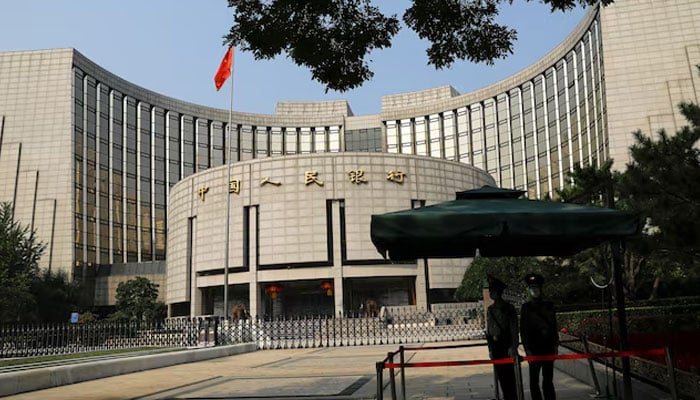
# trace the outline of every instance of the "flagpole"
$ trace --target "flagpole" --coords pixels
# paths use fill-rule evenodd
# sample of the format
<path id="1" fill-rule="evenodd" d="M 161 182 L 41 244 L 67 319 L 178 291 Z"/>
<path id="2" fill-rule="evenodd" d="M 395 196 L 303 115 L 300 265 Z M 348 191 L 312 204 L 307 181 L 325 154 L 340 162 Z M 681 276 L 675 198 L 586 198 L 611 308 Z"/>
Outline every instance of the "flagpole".
<path id="1" fill-rule="evenodd" d="M 231 80 L 230 102 L 227 132 L 227 152 L 225 157 L 227 166 L 227 180 L 225 193 L 226 197 L 225 237 L 224 274 L 224 285 L 223 316 L 226 320 L 229 316 L 228 297 L 229 263 L 229 248 L 230 226 L 230 190 L 231 172 L 230 168 L 231 148 L 231 133 L 233 101 L 233 56 L 232 58 L 230 69 L 231 69 Z"/>

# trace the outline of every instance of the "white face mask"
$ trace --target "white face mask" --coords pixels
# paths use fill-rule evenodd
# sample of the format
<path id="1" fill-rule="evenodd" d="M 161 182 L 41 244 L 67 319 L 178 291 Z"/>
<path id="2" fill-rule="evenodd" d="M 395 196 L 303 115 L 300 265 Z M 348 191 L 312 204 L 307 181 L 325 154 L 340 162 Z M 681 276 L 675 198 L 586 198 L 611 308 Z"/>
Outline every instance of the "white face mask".
<path id="1" fill-rule="evenodd" d="M 540 287 L 536 286 L 530 286 L 529 288 L 528 286 L 528 291 L 529 295 L 533 298 L 537 298 L 541 297 L 542 291 Z"/>

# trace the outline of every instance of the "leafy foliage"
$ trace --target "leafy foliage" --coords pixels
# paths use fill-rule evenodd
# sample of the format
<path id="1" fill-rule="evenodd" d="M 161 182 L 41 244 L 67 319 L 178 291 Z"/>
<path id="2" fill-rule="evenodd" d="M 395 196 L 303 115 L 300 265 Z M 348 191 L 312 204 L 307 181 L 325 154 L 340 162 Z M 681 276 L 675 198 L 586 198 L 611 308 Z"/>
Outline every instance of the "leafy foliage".
<path id="1" fill-rule="evenodd" d="M 326 85 L 327 90 L 345 91 L 359 86 L 374 76 L 365 58 L 373 49 L 390 48 L 393 36 L 401 29 L 397 15 L 386 16 L 368 0 L 343 0 L 325 1 L 303 0 L 228 0 L 229 7 L 233 8 L 234 23 L 225 39 L 225 43 L 252 52 L 256 59 L 270 59 L 285 52 L 297 65 L 309 68 L 314 79 Z M 412 0 L 412 5 L 403 14 L 403 21 L 422 38 L 432 43 L 426 51 L 429 63 L 438 69 L 448 67 L 458 59 L 490 64 L 512 53 L 513 43 L 517 37 L 517 31 L 495 22 L 499 14 L 499 7 L 513 0 Z M 551 7 L 551 11 L 568 11 L 577 5 L 593 7 L 599 0 L 540 0 Z M 610 4 L 614 0 L 601 0 L 602 5 Z"/>
<path id="2" fill-rule="evenodd" d="M 117 311 L 111 317 L 112 319 L 133 320 L 137 321 L 152 320 L 158 316 L 159 306 L 157 302 L 159 285 L 153 283 L 145 277 L 138 277 L 119 284 L 116 291 L 116 307 Z"/>
<path id="3" fill-rule="evenodd" d="M 386 17 L 367 0 L 308 1 L 288 0 L 265 1 L 257 0 L 229 0 L 229 6 L 234 8 L 234 25 L 226 38 L 227 42 L 252 52 L 256 59 L 270 59 L 284 52 L 297 64 L 310 68 L 314 79 L 327 84 L 327 89 L 347 90 L 358 86 L 373 76 L 364 57 L 373 49 L 390 47 L 391 39 L 399 30 L 399 22 L 395 16 Z"/>
<path id="4" fill-rule="evenodd" d="M 72 312 L 85 309 L 91 303 L 91 299 L 87 297 L 87 293 L 77 281 L 70 282 L 66 274 L 61 272 L 57 273 L 53 273 L 49 271 L 42 271 L 32 283 L 31 287 L 31 291 L 36 300 L 36 308 L 32 317 L 35 321 L 50 322 L 64 322 L 69 321 Z"/>
<path id="5" fill-rule="evenodd" d="M 629 163 L 621 181 L 621 190 L 627 197 L 631 207 L 648 219 L 648 233 L 654 236 L 658 249 L 664 257 L 683 263 L 693 263 L 700 255 L 700 176 L 700 151 L 696 146 L 700 138 L 700 109 L 697 105 L 684 103 L 680 107 L 681 112 L 691 124 L 670 137 L 664 130 L 658 131 L 657 140 L 645 136 L 640 132 L 634 132 L 636 142 L 630 149 L 633 161 Z"/>
<path id="6" fill-rule="evenodd" d="M 492 258 L 480 257 L 475 259 L 465 274 L 462 281 L 455 293 L 456 300 L 477 300 L 483 297 L 482 290 L 487 274 L 495 275 L 507 285 L 509 290 L 525 295 L 524 276 L 530 272 L 539 273 L 545 277 L 544 291 L 546 296 L 557 303 L 574 303 L 593 299 L 595 294 L 586 275 L 581 273 L 569 260 L 549 257 L 506 257 Z"/>
<path id="7" fill-rule="evenodd" d="M 31 292 L 31 286 L 39 271 L 38 262 L 45 248 L 44 244 L 38 241 L 35 232 L 15 221 L 13 208 L 10 203 L 1 203 L 0 208 L 0 322 L 13 322 L 26 320 L 35 306 L 35 299 Z"/>

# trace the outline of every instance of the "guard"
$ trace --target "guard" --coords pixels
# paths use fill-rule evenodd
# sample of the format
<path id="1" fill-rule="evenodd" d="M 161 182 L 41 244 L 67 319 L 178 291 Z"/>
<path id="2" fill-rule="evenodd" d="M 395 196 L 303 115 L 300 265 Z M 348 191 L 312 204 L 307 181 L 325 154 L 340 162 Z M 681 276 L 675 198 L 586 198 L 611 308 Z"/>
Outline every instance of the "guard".
<path id="1" fill-rule="evenodd" d="M 486 335 L 489 351 L 489 355 L 492 360 L 516 356 L 518 338 L 518 327 L 516 310 L 514 306 L 503 299 L 503 292 L 506 287 L 505 283 L 493 276 L 488 275 L 489 295 L 495 302 L 487 308 L 487 330 Z M 514 366 L 513 364 L 501 364 L 493 366 L 502 391 L 504 400 L 517 400 Z"/>
<path id="2" fill-rule="evenodd" d="M 527 355 L 552 355 L 557 354 L 559 340 L 558 335 L 556 318 L 553 303 L 543 299 L 542 286 L 545 280 L 540 274 L 530 273 L 524 278 L 530 300 L 523 304 L 521 310 L 520 332 L 523 345 Z M 544 400 L 555 400 L 556 396 L 553 384 L 553 361 L 542 361 L 538 362 L 529 362 L 529 376 L 531 396 L 532 400 L 542 400 L 544 394 Z M 542 390 L 540 390 L 539 379 L 540 371 L 542 375 Z"/>

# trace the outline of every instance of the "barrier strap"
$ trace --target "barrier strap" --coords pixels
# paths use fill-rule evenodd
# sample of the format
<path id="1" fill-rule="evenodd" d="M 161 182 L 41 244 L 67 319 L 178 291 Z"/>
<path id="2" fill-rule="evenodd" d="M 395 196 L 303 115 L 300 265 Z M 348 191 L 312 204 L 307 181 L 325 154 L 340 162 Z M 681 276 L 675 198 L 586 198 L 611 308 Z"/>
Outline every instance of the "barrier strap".
<path id="1" fill-rule="evenodd" d="M 561 360 L 587 359 L 600 358 L 621 357 L 659 355 L 665 355 L 665 349 L 649 349 L 645 350 L 625 351 L 612 352 L 551 355 L 528 356 L 520 358 L 524 361 L 535 362 Z M 435 367 L 458 366 L 483 365 L 488 364 L 498 365 L 503 364 L 511 364 L 515 362 L 513 357 L 490 360 L 473 360 L 451 361 L 420 362 L 410 363 L 387 363 L 383 366 L 389 369 L 417 367 L 415 368 Z"/>

